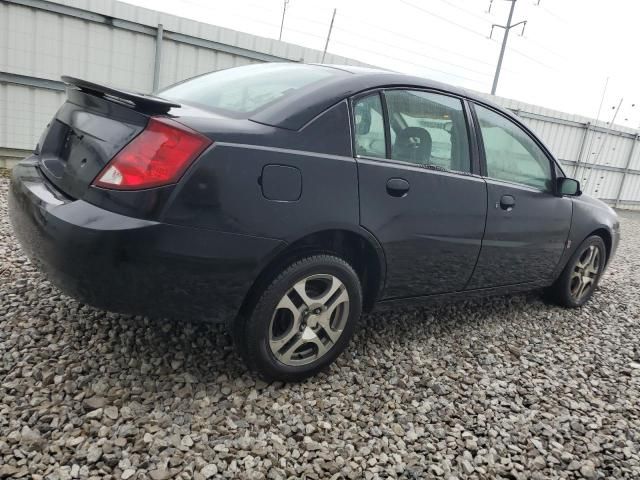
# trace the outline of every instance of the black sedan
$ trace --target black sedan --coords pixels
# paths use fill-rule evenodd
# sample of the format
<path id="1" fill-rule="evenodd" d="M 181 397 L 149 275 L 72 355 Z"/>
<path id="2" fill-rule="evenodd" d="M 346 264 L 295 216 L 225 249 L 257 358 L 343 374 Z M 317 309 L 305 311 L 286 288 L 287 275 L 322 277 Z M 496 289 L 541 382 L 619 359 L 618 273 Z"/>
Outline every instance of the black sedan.
<path id="1" fill-rule="evenodd" d="M 226 322 L 248 366 L 264 378 L 298 381 L 327 366 L 345 349 L 362 311 L 384 306 L 512 292 L 543 287 L 561 305 L 578 308 L 590 298 L 619 241 L 619 224 L 613 209 L 581 193 L 578 181 L 566 177 L 552 153 L 514 115 L 465 91 L 419 78 L 369 69 L 299 64 L 259 64 L 206 74 L 175 85 L 152 96 L 130 93 L 66 76 L 68 98 L 44 132 L 33 154 L 14 168 L 10 192 L 10 213 L 16 235 L 28 255 L 63 292 L 98 308 L 134 314 Z"/>

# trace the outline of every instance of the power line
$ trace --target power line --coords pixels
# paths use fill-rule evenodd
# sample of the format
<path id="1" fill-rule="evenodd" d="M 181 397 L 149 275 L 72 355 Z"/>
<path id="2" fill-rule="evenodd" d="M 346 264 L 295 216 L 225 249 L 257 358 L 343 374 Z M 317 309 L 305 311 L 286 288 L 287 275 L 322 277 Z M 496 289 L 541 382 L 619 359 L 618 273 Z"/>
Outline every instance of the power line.
<path id="1" fill-rule="evenodd" d="M 382 41 L 377 38 L 341 27 L 337 21 L 333 29 L 370 40 L 386 47 L 413 53 L 422 57 L 469 71 L 484 76 L 490 76 L 490 74 L 452 62 L 433 56 L 424 54 L 420 51 L 406 47 L 406 43 L 402 45 Z M 363 21 L 355 17 L 341 13 L 337 18 L 345 18 L 353 20 L 376 29 L 384 31 L 396 36 L 400 37 L 429 46 L 450 54 L 456 55 L 469 60 L 485 65 L 492 65 L 491 63 L 469 56 L 435 45 L 429 43 L 411 36 L 377 25 Z M 300 17 L 289 14 L 287 18 L 297 18 L 300 20 L 310 22 L 325 26 L 327 22 L 321 22 L 315 19 Z M 319 35 L 311 35 L 319 38 Z M 294 30 L 288 27 L 288 30 Z M 300 33 L 306 33 L 298 31 Z"/>
<path id="2" fill-rule="evenodd" d="M 467 31 L 483 38 L 486 38 L 486 36 L 480 32 L 453 21 L 447 18 L 418 6 L 411 3 L 406 0 L 398 0 L 402 3 L 422 12 L 439 19 L 445 22 Z"/>
<path id="3" fill-rule="evenodd" d="M 210 2 L 207 1 L 201 2 L 194 0 L 181 0 L 184 2 L 192 5 L 197 6 L 203 9 L 207 9 L 210 8 Z M 275 14 L 277 11 L 272 8 L 259 4 L 248 2 L 242 2 L 246 5 L 266 11 L 270 12 Z M 246 12 L 246 8 L 244 11 Z"/>
<path id="4" fill-rule="evenodd" d="M 487 19 L 487 18 L 469 11 L 455 4 L 448 0 L 439 0 L 442 2 L 466 14 L 476 18 L 486 23 L 491 23 L 491 20 Z"/>
<path id="5" fill-rule="evenodd" d="M 444 47 L 426 42 L 413 36 L 362 20 L 361 18 L 342 13 L 337 18 L 348 18 L 354 21 L 388 33 L 396 37 L 419 43 L 434 49 L 483 65 L 491 65 L 491 63 Z M 332 28 L 350 34 L 365 37 L 383 46 L 412 53 L 422 58 L 428 59 L 488 78 L 490 74 L 427 54 L 388 42 L 384 42 L 372 37 L 336 25 Z M 449 72 L 441 69 L 429 67 L 419 63 L 388 55 L 340 41 L 337 43 L 353 48 L 370 52 L 379 56 L 415 66 L 424 69 L 473 82 L 483 86 L 484 83 L 476 79 L 466 76 Z M 326 26 L 328 22 L 323 22 L 316 19 L 307 18 L 297 14 L 296 9 L 290 7 L 297 4 L 288 0 L 283 0 L 283 17 L 286 13 L 286 19 L 298 18 L 298 20 Z M 404 0 L 399 0 L 403 3 L 434 17 L 485 38 L 481 33 L 436 14 Z M 325 39 L 321 35 L 301 30 L 287 26 L 287 31 L 293 32 L 316 39 Z M 275 16 L 278 12 L 263 5 L 258 5 L 250 3 L 263 11 L 271 13 Z M 251 18 L 251 21 L 278 28 L 276 23 Z M 241 14 L 227 11 L 228 14 L 246 19 L 246 12 Z M 202 8 L 201 4 L 194 0 L 184 0 L 187 2 Z M 537 63 L 541 63 L 523 53 L 518 53 Z M 327 12 L 327 9 L 321 9 L 317 7 L 312 7 L 319 11 Z M 281 19 L 280 26 L 283 31 L 283 23 Z M 440 0 L 448 4 L 448 0 Z M 287 21 L 288 26 L 292 23 Z"/>
<path id="6" fill-rule="evenodd" d="M 442 51 L 451 54 L 459 56 L 468 60 L 487 65 L 493 65 L 492 63 L 452 50 L 442 47 L 442 46 L 433 44 L 409 35 L 389 29 L 385 27 L 367 22 L 358 18 L 347 15 L 341 13 L 341 17 L 347 18 L 378 30 L 386 32 L 401 38 L 415 42 L 419 42 L 425 45 Z M 356 34 L 360 36 L 360 33 Z M 342 29 L 344 31 L 348 31 L 343 29 Z"/>
<path id="7" fill-rule="evenodd" d="M 535 58 L 521 51 L 514 48 L 511 48 L 512 51 L 518 55 L 519 55 L 530 60 L 535 63 L 544 67 L 548 69 L 555 70 L 555 68 L 543 62 L 542 62 Z"/>
<path id="8" fill-rule="evenodd" d="M 605 82 L 600 101 L 595 122 L 595 126 L 598 127 L 599 122 L 602 108 L 605 98 L 609 81 L 609 77 L 607 77 Z M 591 154 L 591 150 L 597 130 L 594 130 L 589 142 L 587 149 L 587 157 L 583 163 L 588 163 L 589 157 Z M 579 179 L 579 166 L 580 158 L 578 158 L 578 163 L 576 166 L 574 174 Z M 584 167 L 583 168 L 583 172 L 585 172 Z"/>
<path id="9" fill-rule="evenodd" d="M 545 12 L 550 16 L 554 18 L 558 21 L 566 24 L 569 23 L 566 19 L 558 15 L 551 11 L 539 2 L 535 5 L 538 6 Z"/>
<path id="10" fill-rule="evenodd" d="M 319 34 L 313 33 L 306 31 L 295 29 L 296 28 L 287 27 L 287 32 L 293 32 L 302 35 L 319 39 L 325 39 L 325 37 Z"/>
<path id="11" fill-rule="evenodd" d="M 279 10 L 277 10 L 271 7 L 266 6 L 263 4 L 256 3 L 252 2 L 248 2 L 244 1 L 242 6 L 250 6 L 248 7 L 259 9 L 276 15 L 280 13 Z M 210 8 L 210 2 L 205 0 L 205 4 L 203 6 L 206 8 Z"/>
<path id="12" fill-rule="evenodd" d="M 462 25 L 458 23 L 452 21 L 446 18 L 410 3 L 405 0 L 398 0 L 401 2 L 423 12 L 440 19 L 446 22 L 468 31 L 474 34 L 482 37 L 486 39 L 487 37 L 481 33 L 468 27 Z M 523 57 L 528 59 L 538 64 L 550 69 L 554 68 L 514 48 L 512 50 Z M 520 23 L 517 24 L 512 26 L 520 24 Z"/>
<path id="13" fill-rule="evenodd" d="M 456 67 L 474 73 L 488 77 L 492 77 L 490 73 L 477 70 L 452 62 L 436 57 L 425 54 L 420 51 L 406 48 L 406 47 L 395 44 L 388 43 L 367 35 L 357 34 L 357 36 L 379 44 L 388 48 L 405 52 L 411 53 L 420 57 Z M 353 32 L 344 29 L 338 26 L 334 26 L 334 29 L 347 33 L 353 34 Z M 487 63 L 485 64 L 489 65 L 491 64 Z"/>
<path id="14" fill-rule="evenodd" d="M 409 60 L 401 59 L 397 57 L 388 55 L 380 52 L 364 48 L 360 46 L 356 47 L 352 45 L 338 40 L 334 40 L 334 43 L 342 44 L 342 45 L 371 53 L 375 55 L 404 63 L 413 65 L 418 67 L 424 69 L 436 72 L 450 76 L 455 77 L 473 82 L 481 85 L 485 84 L 476 79 L 457 74 L 427 66 Z"/>
<path id="15" fill-rule="evenodd" d="M 561 59 L 566 61 L 569 60 L 567 57 L 559 53 L 539 42 L 535 40 L 534 40 L 528 36 L 523 36 L 527 41 L 535 45 L 539 48 L 560 58 Z"/>
<path id="16" fill-rule="evenodd" d="M 600 158 L 607 140 L 609 139 L 610 135 L 606 134 L 601 134 L 603 138 L 600 144 L 600 147 L 596 156 L 592 164 L 587 177 L 584 185 L 585 189 L 589 184 L 592 174 L 596 166 L 600 164 Z M 614 128 L 614 123 L 623 102 L 623 98 L 621 98 L 617 108 L 615 110 L 613 117 L 610 122 L 607 122 L 610 128 Z"/>
<path id="17" fill-rule="evenodd" d="M 438 46 L 433 45 L 411 36 L 377 25 L 367 22 L 355 17 L 341 13 L 340 18 L 348 18 L 372 27 L 392 34 L 415 42 L 420 42 L 434 47 L 448 53 L 479 63 L 486 65 L 492 65 L 491 63 Z M 375 39 L 369 36 L 358 33 L 359 36 L 365 37 L 384 46 L 409 51 L 422 57 L 427 58 L 484 76 L 489 76 L 491 75 L 453 62 L 450 62 L 409 49 L 405 47 L 399 47 L 392 44 Z M 476 31 L 462 25 L 456 23 L 403 0 L 401 2 L 411 6 L 423 12 L 444 20 L 466 30 L 470 30 L 486 39 L 487 37 Z M 552 67 L 516 49 L 511 49 L 517 54 L 547 68 L 552 69 Z M 338 26 L 333 28 L 356 36 L 356 33 Z M 459 78 L 474 81 L 479 84 L 483 84 L 482 83 L 461 75 L 453 75 Z M 407 60 L 401 60 L 407 63 L 425 68 L 424 66 Z M 449 74 L 441 69 L 430 69 L 442 73 Z M 387 55 L 379 55 L 388 58 L 394 58 Z M 344 45 L 352 46 L 343 42 L 337 42 Z M 372 52 L 378 54 L 380 52 Z M 361 47 L 360 49 L 366 50 Z"/>
<path id="18" fill-rule="evenodd" d="M 489 72 L 477 70 L 454 62 L 445 60 L 441 58 L 425 54 L 421 51 L 411 49 L 406 47 L 406 43 L 402 45 L 382 41 L 377 38 L 357 32 L 343 28 L 337 24 L 333 28 L 342 32 L 364 38 L 389 48 L 400 50 L 404 52 L 409 52 L 424 58 L 445 64 L 480 75 L 487 77 L 491 76 Z M 408 39 L 414 42 L 420 42 L 451 54 L 460 56 L 467 59 L 486 65 L 492 65 L 491 63 L 434 45 L 428 43 L 416 38 L 402 33 L 387 29 L 381 26 L 372 24 L 341 13 L 338 18 L 346 18 L 358 21 L 364 25 L 370 26 L 379 30 L 385 31 L 397 36 Z M 345 42 L 338 42 L 344 45 Z"/>
<path id="19" fill-rule="evenodd" d="M 330 16 L 333 10 L 333 7 L 328 7 L 313 5 L 307 2 L 303 2 L 304 4 L 304 8 L 307 10 L 314 10 L 317 12 L 322 12 L 322 15 Z M 292 4 L 292 8 L 295 8 L 295 5 L 300 5 L 300 3 L 298 2 Z"/>
<path id="20" fill-rule="evenodd" d="M 371 27 L 414 42 L 419 42 L 425 45 L 462 58 L 484 65 L 492 65 L 491 63 L 441 46 L 433 44 L 400 32 L 395 31 L 385 27 L 367 22 L 347 14 L 341 13 L 339 17 L 345 17 Z M 432 56 L 423 54 L 416 51 L 408 49 L 404 46 L 400 47 L 389 43 L 382 42 L 367 35 L 370 40 L 376 41 L 381 44 L 406 51 L 411 51 L 424 57 L 460 68 L 475 73 L 486 76 L 487 73 L 472 69 L 453 62 L 449 62 Z M 317 20 L 290 13 L 295 11 L 290 8 L 290 0 L 286 0 L 286 19 L 292 18 L 324 26 L 328 23 Z M 287 30 L 293 32 L 303 35 L 315 38 L 324 38 L 323 36 L 293 28 L 288 25 Z M 366 36 L 338 26 L 334 26 L 334 28 L 353 35 Z M 260 6 L 250 3 L 263 10 L 274 14 L 277 12 L 262 5 Z M 253 21 L 271 26 L 275 26 L 275 24 L 255 19 L 251 19 Z M 196 2 L 192 0 L 186 0 L 187 2 L 201 6 Z M 233 13 L 234 17 L 240 15 Z M 422 9 L 414 5 L 418 10 Z M 314 7 L 320 12 L 320 8 Z M 283 7 L 283 18 L 285 12 Z M 324 12 L 328 11 L 321 9 Z"/>
<path id="21" fill-rule="evenodd" d="M 232 16 L 232 17 L 241 18 L 245 21 L 249 20 L 252 22 L 258 23 L 272 27 L 276 27 L 276 29 L 278 25 L 276 23 L 268 22 L 264 20 L 260 20 L 247 16 L 245 11 L 241 13 L 232 11 L 225 11 L 225 13 Z M 197 7 L 201 9 L 205 9 L 207 7 L 193 0 L 182 0 L 186 3 Z M 202 19 L 196 17 L 196 21 L 202 21 Z M 269 10 L 272 12 L 274 10 Z"/>
<path id="22" fill-rule="evenodd" d="M 327 26 L 327 21 L 323 21 L 316 19 L 309 18 L 293 14 L 294 13 L 288 13 L 288 18 L 295 20 L 312 23 L 318 25 L 325 27 Z"/>

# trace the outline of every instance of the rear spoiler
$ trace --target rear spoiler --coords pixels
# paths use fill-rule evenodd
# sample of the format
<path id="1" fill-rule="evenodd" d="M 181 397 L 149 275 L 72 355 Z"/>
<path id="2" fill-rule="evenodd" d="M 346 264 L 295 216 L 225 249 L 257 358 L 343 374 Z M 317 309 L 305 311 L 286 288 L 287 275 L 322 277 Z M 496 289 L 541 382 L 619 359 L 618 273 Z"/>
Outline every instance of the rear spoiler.
<path id="1" fill-rule="evenodd" d="M 182 105 L 156 97 L 146 95 L 113 88 L 73 77 L 67 76 L 62 76 L 61 80 L 67 84 L 81 91 L 125 105 L 143 113 L 152 114 L 161 114 L 168 113 L 171 108 L 178 107 Z"/>

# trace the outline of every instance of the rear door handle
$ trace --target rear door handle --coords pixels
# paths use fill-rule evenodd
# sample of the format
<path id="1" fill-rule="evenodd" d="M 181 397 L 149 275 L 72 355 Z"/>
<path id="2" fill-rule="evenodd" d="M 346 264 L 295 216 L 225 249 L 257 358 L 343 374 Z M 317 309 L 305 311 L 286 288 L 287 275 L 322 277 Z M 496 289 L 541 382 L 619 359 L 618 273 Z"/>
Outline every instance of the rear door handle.
<path id="1" fill-rule="evenodd" d="M 404 179 L 400 178 L 390 178 L 387 182 L 386 187 L 387 193 L 392 196 L 397 197 L 402 197 L 406 195 L 410 187 L 409 182 Z"/>
<path id="2" fill-rule="evenodd" d="M 499 205 L 500 208 L 509 212 L 515 207 L 515 198 L 511 195 L 503 195 L 500 200 L 499 204 L 496 204 L 496 209 Z"/>

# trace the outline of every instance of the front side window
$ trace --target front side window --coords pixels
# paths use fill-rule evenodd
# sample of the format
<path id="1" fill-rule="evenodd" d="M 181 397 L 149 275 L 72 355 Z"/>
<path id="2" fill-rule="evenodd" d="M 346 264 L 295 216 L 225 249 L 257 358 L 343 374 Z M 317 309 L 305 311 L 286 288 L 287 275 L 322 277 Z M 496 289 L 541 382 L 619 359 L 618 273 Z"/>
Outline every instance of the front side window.
<path id="1" fill-rule="evenodd" d="M 353 107 L 355 128 L 355 140 L 356 154 L 360 156 L 365 156 L 379 158 L 385 158 L 386 154 L 385 136 L 383 116 L 381 99 L 379 93 L 374 93 L 356 100 Z"/>
<path id="2" fill-rule="evenodd" d="M 462 172 L 470 172 L 471 168 L 467 130 L 462 101 L 456 98 L 434 93 L 411 90 L 390 90 L 385 92 L 390 127 L 391 149 L 391 158 L 421 165 L 434 166 Z"/>
<path id="3" fill-rule="evenodd" d="M 547 156 L 526 132 L 517 125 L 503 116 L 476 104 L 475 108 L 479 123 L 484 145 L 488 177 L 500 180 L 527 185 L 545 191 L 551 191 L 552 179 L 550 162 Z"/>

